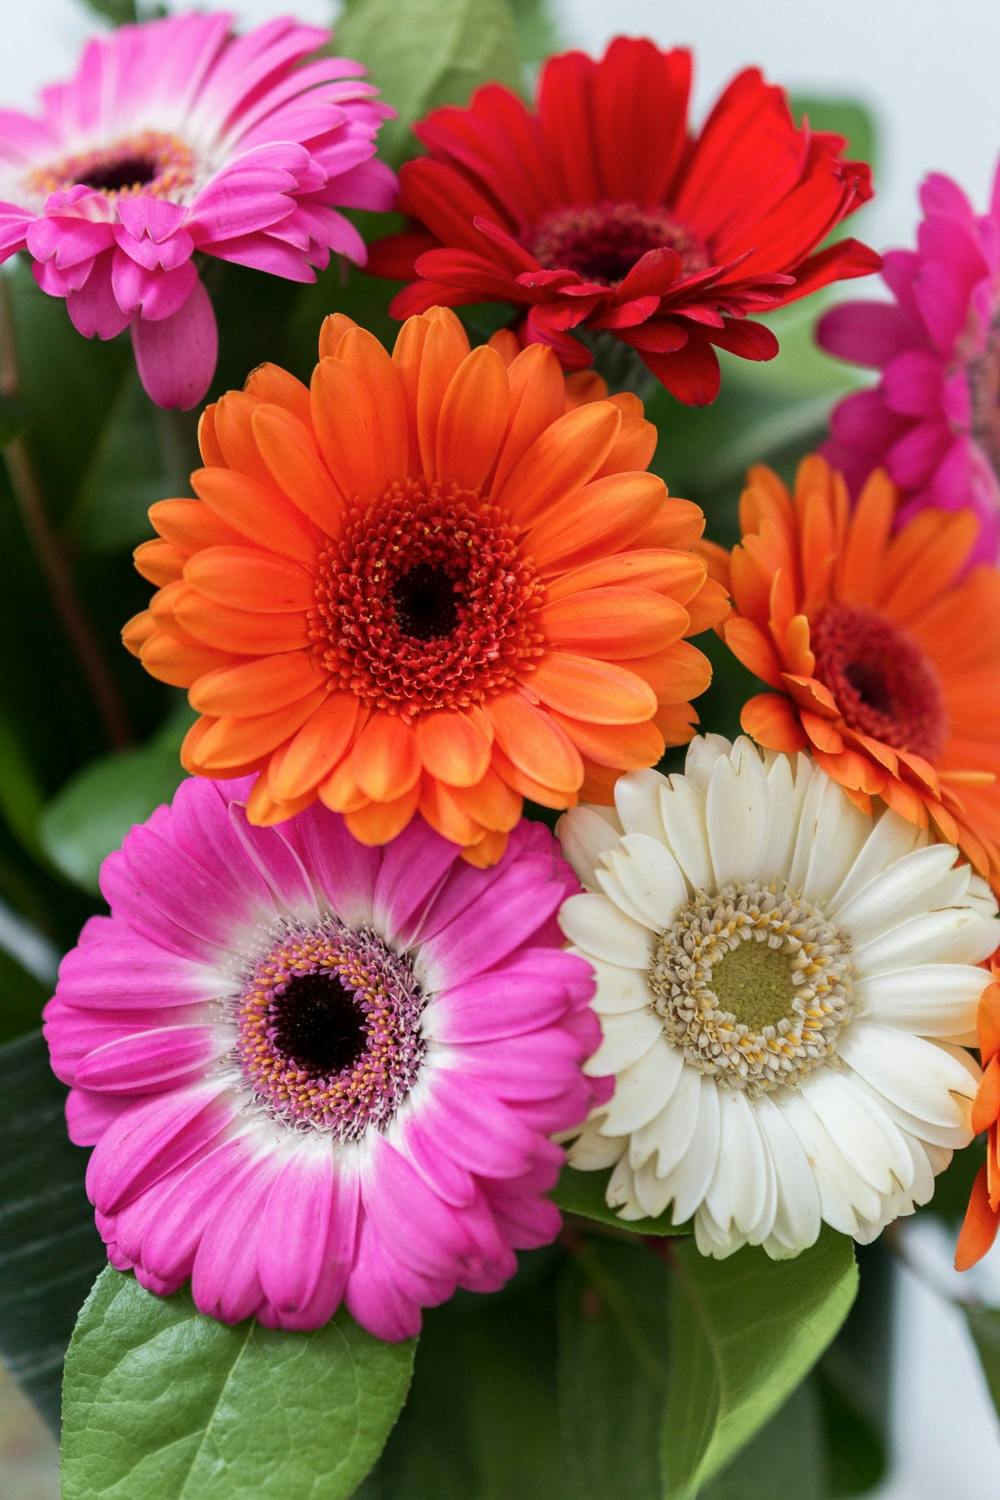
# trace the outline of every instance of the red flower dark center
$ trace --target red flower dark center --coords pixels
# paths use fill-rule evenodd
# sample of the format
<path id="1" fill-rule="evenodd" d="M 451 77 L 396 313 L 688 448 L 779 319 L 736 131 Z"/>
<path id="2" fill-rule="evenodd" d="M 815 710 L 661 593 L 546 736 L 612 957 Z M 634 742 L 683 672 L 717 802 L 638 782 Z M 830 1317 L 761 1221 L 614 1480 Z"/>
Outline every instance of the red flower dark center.
<path id="1" fill-rule="evenodd" d="M 972 433 L 995 472 L 1000 476 L 1000 311 L 994 316 L 983 352 L 969 360 L 966 370 L 971 402 L 971 427 Z"/>
<path id="2" fill-rule="evenodd" d="M 30 188 L 40 195 L 81 185 L 89 187 L 113 197 L 141 192 L 167 197 L 190 185 L 194 178 L 194 157 L 190 148 L 179 138 L 154 131 L 143 131 L 107 146 L 72 155 L 50 165 L 35 170 L 28 179 Z"/>
<path id="3" fill-rule="evenodd" d="M 544 217 L 526 239 L 527 246 L 543 268 L 572 270 L 587 280 L 610 286 L 620 283 L 645 252 L 664 247 L 676 251 L 681 259 L 682 274 L 688 275 L 706 268 L 711 262 L 705 243 L 691 227 L 676 219 L 666 208 L 605 201 L 596 205 L 557 209 Z"/>
<path id="4" fill-rule="evenodd" d="M 816 660 L 816 677 L 830 689 L 847 724 L 856 730 L 895 748 L 911 751 L 932 760 L 942 751 L 949 730 L 942 691 L 935 669 L 919 646 L 902 630 L 872 610 L 850 604 L 832 604 L 823 611 L 812 628 L 811 643 Z"/>
<path id="5" fill-rule="evenodd" d="M 447 707 L 463 708 L 505 689 L 542 652 L 542 636 L 536 622 L 543 589 L 528 561 L 522 557 L 507 515 L 477 496 L 453 487 L 412 479 L 392 487 L 378 503 L 353 511 L 341 542 L 323 557 L 317 587 L 317 605 L 310 624 L 324 667 L 339 684 L 377 707 L 408 714 Z"/>

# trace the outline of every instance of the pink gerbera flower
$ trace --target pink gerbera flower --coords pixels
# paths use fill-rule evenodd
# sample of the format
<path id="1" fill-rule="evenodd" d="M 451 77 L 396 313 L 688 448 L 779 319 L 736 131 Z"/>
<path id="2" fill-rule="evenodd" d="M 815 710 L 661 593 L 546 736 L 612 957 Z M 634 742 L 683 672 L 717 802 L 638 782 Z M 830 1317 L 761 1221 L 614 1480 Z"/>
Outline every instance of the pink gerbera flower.
<path id="1" fill-rule="evenodd" d="M 327 57 L 298 65 L 329 38 L 327 31 L 278 18 L 236 39 L 230 14 L 192 14 L 127 26 L 87 44 L 74 79 L 43 90 L 40 116 L 0 110 L 0 262 L 26 248 L 41 289 L 66 301 L 70 318 L 83 336 L 109 339 L 129 327 L 142 384 L 160 406 L 189 408 L 203 399 L 216 365 L 217 331 L 210 301 L 198 277 L 196 251 L 294 280 L 311 282 L 336 251 L 362 264 L 366 249 L 358 232 L 334 207 L 386 209 L 395 201 L 395 177 L 374 155 L 379 124 L 390 113 L 356 61 Z"/>
<path id="2" fill-rule="evenodd" d="M 994 563 L 1000 540 L 1000 173 L 998 169 L 988 213 L 978 217 L 964 192 L 949 178 L 933 173 L 923 184 L 920 197 L 924 212 L 915 250 L 895 250 L 884 257 L 882 275 L 895 300 L 891 303 L 851 302 L 833 309 L 820 322 L 817 339 L 830 353 L 882 371 L 877 387 L 846 397 L 834 411 L 825 455 L 857 491 L 872 469 L 884 466 L 901 492 L 900 523 L 926 506 L 955 510 L 974 507 L 982 525 L 974 559 Z"/>
<path id="3" fill-rule="evenodd" d="M 515 1270 L 514 1250 L 548 1243 L 560 1227 L 558 1211 L 543 1196 L 555 1181 L 564 1155 L 548 1136 L 581 1124 L 596 1095 L 581 1066 L 599 1042 L 590 966 L 563 950 L 555 913 L 577 884 L 547 829 L 522 822 L 498 865 L 483 871 L 463 862 L 459 850 L 418 820 L 382 849 L 356 843 L 341 817 L 317 805 L 275 829 L 253 827 L 244 816 L 250 781 L 188 781 L 105 861 L 101 881 L 112 915 L 92 918 L 63 967 L 44 1021 L 54 1069 L 71 1088 L 66 1114 L 74 1143 L 94 1146 L 86 1181 L 111 1262 L 164 1295 L 190 1279 L 198 1308 L 228 1323 L 253 1315 L 268 1326 L 311 1328 L 328 1320 L 341 1301 L 376 1336 L 397 1340 L 418 1332 L 422 1307 L 441 1303 L 459 1288 L 497 1290 Z"/>

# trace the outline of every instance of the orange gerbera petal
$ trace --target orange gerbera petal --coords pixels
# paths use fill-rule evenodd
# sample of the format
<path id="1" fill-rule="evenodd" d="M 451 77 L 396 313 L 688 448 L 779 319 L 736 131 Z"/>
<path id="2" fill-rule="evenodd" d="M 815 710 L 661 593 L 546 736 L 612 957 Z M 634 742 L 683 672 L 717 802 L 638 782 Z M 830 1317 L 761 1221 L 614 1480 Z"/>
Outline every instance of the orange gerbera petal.
<path id="1" fill-rule="evenodd" d="M 237 717 L 251 716 L 255 709 L 266 703 L 270 709 L 277 710 L 299 700 L 323 685 L 323 677 L 310 653 L 299 651 L 270 656 L 207 672 L 190 688 L 189 699 L 195 710 L 217 716 L 233 715 Z"/>
<path id="2" fill-rule="evenodd" d="M 543 629 L 555 648 L 583 654 L 594 653 L 616 660 L 645 655 L 677 640 L 687 633 L 690 618 L 683 606 L 667 596 L 635 588 L 608 587 L 589 590 L 546 604 L 538 616 Z"/>
<path id="3" fill-rule="evenodd" d="M 599 377 L 570 392 L 553 350 L 539 345 L 520 350 L 511 335 L 474 351 L 455 313 L 438 307 L 406 322 L 391 354 L 349 318 L 333 314 L 322 326 L 319 363 L 308 388 L 274 366 L 264 366 L 205 413 L 200 429 L 205 466 L 192 477 L 198 499 L 168 499 L 150 510 L 159 537 L 141 548 L 136 563 L 158 587 L 148 609 L 126 627 L 125 643 L 153 674 L 185 688 L 201 716 L 183 747 L 184 764 L 198 774 L 261 773 L 247 804 L 250 821 L 272 823 L 319 798 L 369 843 L 392 838 L 418 809 L 477 863 L 498 857 L 526 796 L 555 809 L 574 805 L 585 776 L 607 793 L 605 771 L 651 765 L 669 743 L 689 739 L 696 716 L 689 701 L 709 683 L 709 663 L 686 639 L 721 620 L 729 606 L 724 589 L 693 549 L 705 526 L 698 506 L 670 498 L 660 478 L 645 471 L 656 435 L 635 395 L 609 396 Z"/>
<path id="4" fill-rule="evenodd" d="M 351 767 L 360 790 L 370 799 L 377 802 L 392 801 L 409 792 L 421 776 L 421 762 L 414 730 L 397 715 L 376 713 L 361 731 L 352 753 Z"/>
<path id="5" fill-rule="evenodd" d="M 986 1067 L 973 1102 L 971 1121 L 972 1128 L 977 1134 L 986 1130 L 1000 1118 L 1000 1059 L 994 1056 Z"/>
<path id="6" fill-rule="evenodd" d="M 489 767 L 492 742 L 488 718 L 485 729 L 478 720 L 467 714 L 440 712 L 420 716 L 416 724 L 416 742 L 422 764 L 429 774 L 452 787 L 472 787 L 482 781 Z"/>
<path id="7" fill-rule="evenodd" d="M 652 717 L 656 707 L 656 694 L 644 679 L 628 667 L 586 656 L 562 652 L 552 652 L 545 657 L 526 680 L 529 690 L 548 707 L 573 717 L 596 723 L 641 723 Z"/>
<path id="8" fill-rule="evenodd" d="M 967 1270 L 977 1263 L 990 1249 L 995 1241 L 1000 1223 L 1000 1214 L 991 1208 L 987 1188 L 987 1168 L 984 1164 L 980 1169 L 974 1182 L 964 1221 L 960 1231 L 955 1254 L 955 1268 L 960 1271 Z"/>
<path id="9" fill-rule="evenodd" d="M 560 793 L 574 793 L 579 786 L 583 773 L 582 763 L 578 752 L 566 734 L 556 726 L 551 717 L 532 704 L 520 692 L 512 692 L 488 701 L 486 709 L 494 728 L 497 743 L 515 766 L 534 780 Z"/>
<path id="10" fill-rule="evenodd" d="M 308 790 L 310 794 L 333 769 L 345 754 L 354 737 L 358 723 L 364 712 L 355 696 L 349 692 L 328 693 L 324 701 L 289 741 L 274 754 L 268 765 L 268 781 L 272 795 L 280 802 L 294 800 L 297 794 Z"/>
<path id="11" fill-rule="evenodd" d="M 471 865 L 477 868 L 487 868 L 493 865 L 502 857 L 508 842 L 508 834 L 504 832 L 487 832 L 479 840 L 463 849 L 462 858 Z"/>
<path id="12" fill-rule="evenodd" d="M 599 402 L 580 407 L 561 416 L 530 445 L 497 495 L 497 502 L 509 510 L 520 525 L 528 525 L 547 512 L 554 503 L 588 483 L 595 474 L 609 452 L 621 425 L 621 413 L 609 402 Z"/>
<path id="13" fill-rule="evenodd" d="M 764 693 L 747 700 L 741 709 L 740 723 L 745 732 L 766 748 L 791 753 L 807 748 L 808 740 L 799 718 L 787 700 L 771 693 Z"/>
<path id="14" fill-rule="evenodd" d="M 773 687 L 781 688 L 782 667 L 769 636 L 752 621 L 742 616 L 735 616 L 728 619 L 723 626 L 724 639 L 732 652 L 752 673 Z"/>
<path id="15" fill-rule="evenodd" d="M 255 548 L 213 547 L 202 550 L 187 560 L 184 572 L 185 579 L 206 597 L 235 609 L 289 612 L 307 610 L 315 604 L 315 579 L 311 573 L 290 559 Z"/>
<path id="16" fill-rule="evenodd" d="M 452 482 L 467 490 L 478 490 L 494 467 L 507 426 L 509 410 L 509 388 L 507 374 L 500 356 L 488 346 L 481 346 L 468 354 L 453 376 L 445 393 L 437 428 L 435 468 L 438 475 L 447 475 Z"/>

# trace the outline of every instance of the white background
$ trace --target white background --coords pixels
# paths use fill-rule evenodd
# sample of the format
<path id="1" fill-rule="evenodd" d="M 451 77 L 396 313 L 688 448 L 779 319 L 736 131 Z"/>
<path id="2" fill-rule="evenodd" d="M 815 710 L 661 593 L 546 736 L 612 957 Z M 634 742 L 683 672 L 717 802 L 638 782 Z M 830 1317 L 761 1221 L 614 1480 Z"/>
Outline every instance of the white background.
<path id="1" fill-rule="evenodd" d="M 908 242 L 917 220 L 916 189 L 926 170 L 943 170 L 961 180 L 978 205 L 984 206 L 1000 144 L 1000 7 L 995 0 L 756 0 L 616 0 L 613 6 L 594 0 L 552 0 L 565 41 L 599 50 L 615 31 L 649 35 L 663 45 L 692 44 L 696 53 L 696 108 L 700 117 L 726 79 L 747 63 L 761 63 L 770 77 L 800 92 L 861 99 L 878 117 L 877 199 L 865 213 L 864 237 L 880 248 Z M 908 1254 L 921 1273 L 903 1272 L 896 1311 L 896 1473 L 879 1500 L 963 1500 L 1000 1493 L 1000 1435 L 961 1317 L 928 1283 L 969 1294 L 970 1282 L 953 1279 L 947 1269 L 949 1247 L 930 1227 L 910 1237 Z M 0 105 L 30 107 L 38 84 L 66 73 L 94 21 L 72 0 L 0 0 Z M 303 19 L 324 23 L 331 12 L 326 0 L 243 0 L 232 8 L 248 23 L 293 9 Z M 1000 1249 L 975 1284 L 986 1300 L 1000 1303 Z"/>

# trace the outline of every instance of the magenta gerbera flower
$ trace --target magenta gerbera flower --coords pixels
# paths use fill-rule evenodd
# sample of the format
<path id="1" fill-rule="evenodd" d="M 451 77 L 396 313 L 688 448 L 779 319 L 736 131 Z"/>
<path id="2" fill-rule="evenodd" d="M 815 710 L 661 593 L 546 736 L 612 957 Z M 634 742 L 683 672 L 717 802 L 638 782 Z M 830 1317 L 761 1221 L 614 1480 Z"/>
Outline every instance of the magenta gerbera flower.
<path id="1" fill-rule="evenodd" d="M 250 780 L 215 783 L 194 779 L 131 834 L 103 866 L 102 885 L 112 915 L 92 918 L 64 962 L 44 1019 L 54 1070 L 71 1088 L 66 1114 L 74 1143 L 94 1146 L 86 1181 L 110 1260 L 156 1293 L 169 1294 L 189 1279 L 199 1309 L 228 1323 L 253 1315 L 268 1326 L 311 1328 L 328 1320 L 341 1301 L 376 1336 L 399 1340 L 419 1330 L 422 1307 L 441 1303 L 458 1288 L 497 1290 L 515 1270 L 514 1250 L 548 1243 L 559 1229 L 559 1214 L 544 1195 L 555 1182 L 564 1153 L 548 1136 L 580 1125 L 601 1089 L 581 1069 L 599 1041 L 590 965 L 564 951 L 555 913 L 578 884 L 547 829 L 522 822 L 496 866 L 478 870 L 420 820 L 384 848 L 366 848 L 347 832 L 343 818 L 317 804 L 277 828 L 252 827 L 244 814 Z"/>
<path id="2" fill-rule="evenodd" d="M 978 216 L 961 188 L 944 175 L 933 174 L 923 183 L 920 198 L 924 213 L 914 250 L 895 250 L 884 257 L 882 276 L 895 300 L 891 303 L 851 302 L 835 308 L 820 321 L 817 339 L 830 353 L 882 371 L 877 387 L 846 397 L 834 411 L 825 457 L 846 475 L 855 493 L 873 468 L 885 467 L 901 492 L 900 523 L 927 506 L 949 509 L 975 508 L 981 524 L 975 560 L 996 562 L 1000 540 L 1000 173 L 998 169 L 988 213 Z"/>
<path id="3" fill-rule="evenodd" d="M 65 300 L 74 326 L 85 336 L 109 339 L 129 327 L 142 384 L 160 406 L 188 408 L 203 399 L 216 365 L 217 333 L 213 309 L 198 276 L 198 252 L 293 280 L 312 281 L 334 251 L 362 264 L 365 243 L 337 208 L 386 209 L 395 200 L 395 175 L 374 156 L 379 125 L 392 111 L 378 101 L 360 63 L 326 56 L 300 67 L 301 61 L 330 39 L 326 31 L 287 18 L 274 20 L 240 37 L 233 36 L 231 14 L 187 14 L 121 28 L 86 45 L 76 77 L 45 89 L 38 117 L 0 109 L 0 262 L 26 248 L 41 289 Z"/>

